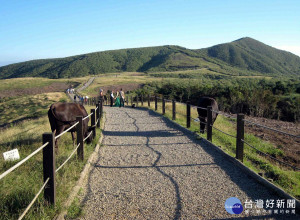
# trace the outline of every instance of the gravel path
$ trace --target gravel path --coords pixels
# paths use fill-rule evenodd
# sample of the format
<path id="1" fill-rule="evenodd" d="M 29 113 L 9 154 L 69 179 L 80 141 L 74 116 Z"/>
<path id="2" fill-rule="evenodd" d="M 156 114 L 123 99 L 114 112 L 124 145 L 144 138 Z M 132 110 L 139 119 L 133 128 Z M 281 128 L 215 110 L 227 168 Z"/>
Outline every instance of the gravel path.
<path id="1" fill-rule="evenodd" d="M 91 77 L 83 86 L 75 90 L 78 92 L 79 92 L 85 89 L 86 88 L 94 81 L 95 77 Z M 74 99 L 74 94 L 67 94 L 72 101 L 73 103 Z"/>
<path id="2" fill-rule="evenodd" d="M 152 112 L 144 109 L 122 108 L 115 108 L 105 107 L 106 119 L 103 142 L 104 146 L 100 149 L 99 158 L 90 174 L 83 200 L 84 212 L 82 219 L 211 219 L 238 218 L 247 216 L 244 211 L 241 215 L 232 215 L 226 212 L 224 204 L 228 197 L 238 197 L 241 201 L 261 199 L 265 201 L 269 199 L 278 199 L 277 196 L 249 177 L 227 160 L 218 152 L 212 149 L 206 142 L 199 140 L 180 129 L 172 123 Z M 260 209 L 261 213 L 257 213 L 254 204 L 251 215 L 261 219 L 267 215 L 266 210 Z M 275 215 L 276 219 L 281 215 Z M 272 219 L 271 215 L 266 219 Z"/>
<path id="3" fill-rule="evenodd" d="M 86 88 L 94 81 L 95 77 L 91 77 L 83 86 L 77 89 L 77 92 L 79 92 L 85 89 Z"/>

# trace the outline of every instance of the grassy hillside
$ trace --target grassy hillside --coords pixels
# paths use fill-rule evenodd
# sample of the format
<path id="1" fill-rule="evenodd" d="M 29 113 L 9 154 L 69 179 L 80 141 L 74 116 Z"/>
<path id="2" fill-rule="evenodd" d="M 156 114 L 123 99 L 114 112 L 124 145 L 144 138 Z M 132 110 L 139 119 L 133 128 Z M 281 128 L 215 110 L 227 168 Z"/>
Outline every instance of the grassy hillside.
<path id="1" fill-rule="evenodd" d="M 246 37 L 248 38 L 243 38 L 230 43 L 222 44 L 211 47 L 204 50 L 205 54 L 211 57 L 219 59 L 234 66 L 263 73 L 284 73 L 295 74 L 295 75 L 300 73 L 300 57 L 294 55 L 294 54 L 274 48 L 253 39 Z"/>
<path id="2" fill-rule="evenodd" d="M 0 79 L 27 77 L 69 78 L 86 76 L 88 75 L 117 72 L 143 72 L 166 71 L 172 71 L 194 69 L 207 69 L 212 72 L 230 75 L 259 75 L 263 74 L 274 75 L 282 74 L 287 75 L 300 75 L 300 57 L 287 52 L 276 49 L 250 38 L 245 38 L 229 43 L 217 45 L 209 48 L 197 50 L 193 50 L 177 46 L 164 46 L 117 50 L 92 53 L 57 59 L 46 59 L 29 61 L 0 67 Z"/>

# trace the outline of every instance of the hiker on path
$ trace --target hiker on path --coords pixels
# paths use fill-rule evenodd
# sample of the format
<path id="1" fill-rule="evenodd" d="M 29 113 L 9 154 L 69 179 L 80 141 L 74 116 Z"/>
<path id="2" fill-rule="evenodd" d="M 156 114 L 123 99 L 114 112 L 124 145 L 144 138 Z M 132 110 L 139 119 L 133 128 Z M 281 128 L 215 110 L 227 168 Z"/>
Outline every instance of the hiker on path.
<path id="1" fill-rule="evenodd" d="M 124 107 L 125 97 L 124 92 L 121 87 L 120 94 L 120 107 L 124 106 L 122 107 Z"/>
<path id="2" fill-rule="evenodd" d="M 116 95 L 114 107 L 120 107 L 120 94 L 118 90 Z"/>
<path id="3" fill-rule="evenodd" d="M 114 95 L 112 90 L 110 96 L 110 102 L 111 100 L 110 105 L 112 108 L 114 101 Z"/>
<path id="4" fill-rule="evenodd" d="M 103 103 L 104 99 L 103 89 L 100 89 L 100 99 Z"/>

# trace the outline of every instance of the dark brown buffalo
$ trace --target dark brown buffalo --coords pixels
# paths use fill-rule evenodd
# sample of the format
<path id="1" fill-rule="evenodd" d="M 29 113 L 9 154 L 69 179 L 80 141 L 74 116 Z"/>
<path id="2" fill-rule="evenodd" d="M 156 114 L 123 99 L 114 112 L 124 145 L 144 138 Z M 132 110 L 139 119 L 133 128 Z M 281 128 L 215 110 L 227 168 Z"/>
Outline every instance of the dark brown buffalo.
<path id="1" fill-rule="evenodd" d="M 197 107 L 201 107 L 197 109 L 198 113 L 198 115 L 200 122 L 200 132 L 203 133 L 204 133 L 205 128 L 207 121 L 207 112 L 206 108 L 209 106 L 212 106 L 212 110 L 214 111 L 218 111 L 218 105 L 215 99 L 208 97 L 200 97 L 198 101 Z M 214 123 L 218 115 L 218 113 L 214 112 L 212 112 L 212 124 Z M 201 108 L 205 108 L 206 109 L 201 109 Z"/>
<path id="2" fill-rule="evenodd" d="M 55 136 L 59 135 L 60 134 L 65 130 L 69 128 L 76 123 L 76 117 L 79 116 L 85 117 L 88 115 L 83 105 L 75 103 L 55 103 L 50 106 L 50 108 L 48 112 L 48 116 L 51 127 L 52 132 L 54 132 Z M 87 137 L 91 128 L 88 128 L 89 117 L 87 119 L 83 121 L 83 131 L 84 137 Z M 75 138 L 76 126 L 70 130 L 72 136 L 73 144 L 75 144 Z M 58 152 L 58 137 L 55 142 L 56 152 Z M 91 142 L 91 135 L 90 138 L 88 138 L 87 142 Z"/>

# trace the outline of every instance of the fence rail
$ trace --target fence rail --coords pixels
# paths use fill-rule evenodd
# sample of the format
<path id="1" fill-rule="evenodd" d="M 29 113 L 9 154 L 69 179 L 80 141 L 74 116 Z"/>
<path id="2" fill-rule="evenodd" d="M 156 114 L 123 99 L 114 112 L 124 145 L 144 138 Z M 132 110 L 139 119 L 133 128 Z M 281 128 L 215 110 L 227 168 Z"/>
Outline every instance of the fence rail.
<path id="1" fill-rule="evenodd" d="M 30 209 L 38 197 L 44 189 L 49 181 L 50 179 L 51 178 L 47 178 L 47 179 L 44 183 L 43 185 L 35 196 L 31 202 L 27 207 L 22 214 L 18 219 L 19 220 L 23 219 L 23 218 L 27 213 Z"/>
<path id="2" fill-rule="evenodd" d="M 43 163 L 44 183 L 43 185 L 30 203 L 23 212 L 18 219 L 22 219 L 27 213 L 30 209 L 41 193 L 44 189 L 44 198 L 48 204 L 55 204 L 56 193 L 55 180 L 55 174 L 70 160 L 77 150 L 77 155 L 79 159 L 83 160 L 83 149 L 84 145 L 83 142 L 93 134 L 93 139 L 96 135 L 96 127 L 100 127 L 100 122 L 103 110 L 103 102 L 99 101 L 96 105 L 96 109 L 92 109 L 90 114 L 83 118 L 82 116 L 76 118 L 77 122 L 69 128 L 60 134 L 54 137 L 54 133 L 43 133 L 43 145 L 41 146 L 25 158 L 16 164 L 0 175 L 0 180 L 6 176 L 27 161 L 32 157 L 42 150 L 43 150 Z M 76 126 L 77 134 L 77 140 L 78 144 L 76 148 L 72 152 L 66 160 L 55 170 L 55 155 L 54 150 L 55 146 L 55 140 L 63 135 Z M 91 117 L 91 126 L 92 130 L 84 140 L 83 135 L 82 122 Z M 87 102 L 90 104 L 94 102 Z"/>
<path id="3" fill-rule="evenodd" d="M 56 136 L 55 135 L 55 139 L 56 139 L 63 135 L 73 128 L 78 124 L 80 123 L 78 122 L 77 122 L 69 128 L 65 130 L 65 131 L 60 134 Z"/>
<path id="4" fill-rule="evenodd" d="M 265 128 L 276 132 L 291 136 L 291 137 L 300 138 L 300 136 L 295 135 L 282 131 L 272 128 L 271 128 L 267 126 L 262 125 L 248 120 L 244 120 L 245 122 L 256 125 L 257 126 Z"/>
<path id="5" fill-rule="evenodd" d="M 63 163 L 54 171 L 57 172 L 67 163 L 77 150 L 79 148 L 80 144 L 77 145 L 77 146 L 69 156 L 64 162 L 65 163 Z"/>
<path id="6" fill-rule="evenodd" d="M 250 147 L 254 148 L 254 147 L 244 140 L 244 122 L 252 124 L 277 132 L 296 138 L 300 138 L 300 136 L 295 135 L 282 131 L 262 125 L 256 123 L 248 120 L 244 120 L 244 114 L 238 114 L 235 116 L 219 111 L 214 110 L 209 106 L 206 108 L 193 105 L 187 100 L 187 103 L 181 102 L 175 100 L 171 100 L 161 95 L 157 95 L 153 96 L 148 95 L 148 107 L 150 107 L 150 97 L 154 98 L 155 106 L 155 111 L 159 110 L 158 109 L 158 102 L 161 102 L 161 111 L 164 116 L 165 110 L 170 108 L 166 108 L 165 103 L 168 102 L 172 102 L 172 120 L 176 120 L 176 115 L 180 115 L 186 118 L 186 126 L 188 129 L 191 125 L 191 119 L 199 123 L 201 127 L 201 124 L 205 125 L 205 129 L 207 132 L 207 139 L 212 142 L 212 128 L 226 135 L 236 139 L 236 158 L 243 162 L 244 154 L 244 144 Z M 213 112 L 235 120 L 237 125 L 236 132 L 236 136 L 223 131 L 213 126 L 212 117 Z M 199 116 L 198 119 L 191 117 L 191 108 L 195 109 L 199 109 L 207 111 L 206 117 Z M 262 152 L 262 154 L 282 164 L 292 168 L 295 170 L 300 170 L 300 168 L 294 166 L 286 162 L 281 161 L 274 157 L 255 148 L 258 152 Z M 186 113 L 184 114 L 180 112 L 176 111 L 176 105 L 177 103 L 186 105 Z M 138 105 L 139 96 L 135 96 L 135 99 Z M 131 105 L 134 100 L 131 96 Z"/>
<path id="7" fill-rule="evenodd" d="M 244 140 L 242 140 L 244 143 L 253 149 L 254 149 L 261 154 L 262 154 L 269 157 L 274 160 L 280 163 L 290 167 L 294 169 L 295 170 L 300 170 L 300 168 L 298 168 L 290 164 L 283 161 L 279 160 L 276 158 L 272 156 L 261 151 L 255 147 Z"/>
<path id="8" fill-rule="evenodd" d="M 16 164 L 12 167 L 10 168 L 6 171 L 0 175 L 0 180 L 10 173 L 14 170 L 20 166 L 28 160 L 33 156 L 36 154 L 49 144 L 49 142 L 46 143 L 33 152 L 25 158 Z"/>

